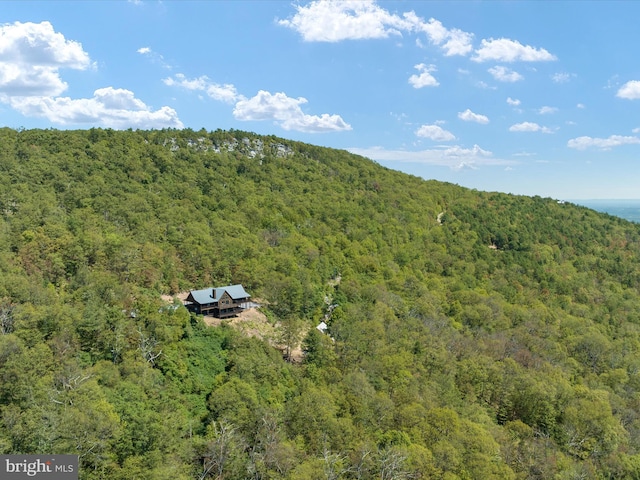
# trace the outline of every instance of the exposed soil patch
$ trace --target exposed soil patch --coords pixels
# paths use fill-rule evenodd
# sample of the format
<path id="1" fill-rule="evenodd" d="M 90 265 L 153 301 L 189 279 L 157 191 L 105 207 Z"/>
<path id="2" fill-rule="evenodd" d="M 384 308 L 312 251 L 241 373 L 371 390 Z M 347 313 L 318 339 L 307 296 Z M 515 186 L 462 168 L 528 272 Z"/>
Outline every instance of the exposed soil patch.
<path id="1" fill-rule="evenodd" d="M 181 292 L 172 296 L 170 295 L 161 295 L 161 299 L 166 302 L 171 304 L 174 302 L 174 298 L 176 298 L 183 302 L 188 297 L 189 293 L 190 292 Z"/>
<path id="2" fill-rule="evenodd" d="M 223 323 L 232 327 L 247 336 L 254 337 L 267 341 L 272 346 L 284 354 L 286 347 L 277 341 L 279 324 L 271 324 L 265 314 L 261 312 L 259 308 L 249 308 L 243 310 L 238 316 L 226 319 L 221 319 L 210 316 L 204 316 L 203 319 L 205 324 L 212 327 L 219 326 Z M 162 299 L 169 303 L 173 303 L 175 297 L 184 302 L 190 292 L 182 292 L 174 296 L 162 295 Z M 303 355 L 300 344 L 291 352 L 291 362 L 302 362 Z M 259 299 L 255 299 L 255 303 L 262 303 Z"/>

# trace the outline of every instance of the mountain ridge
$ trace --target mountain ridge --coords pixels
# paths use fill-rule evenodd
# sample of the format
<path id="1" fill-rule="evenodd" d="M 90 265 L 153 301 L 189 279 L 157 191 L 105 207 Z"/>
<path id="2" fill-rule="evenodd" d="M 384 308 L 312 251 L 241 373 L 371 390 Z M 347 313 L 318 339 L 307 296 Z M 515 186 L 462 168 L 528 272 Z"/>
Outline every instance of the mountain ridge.
<path id="1" fill-rule="evenodd" d="M 82 479 L 105 478 L 450 478 L 635 478 L 640 472 L 639 350 L 640 298 L 640 228 L 636 224 L 557 200 L 478 191 L 400 173 L 348 152 L 239 131 L 4 130 L 0 134 L 0 453 L 79 452 Z M 303 344 L 303 363 L 292 364 L 265 341 L 246 337 L 225 326 L 210 328 L 184 309 L 164 310 L 159 295 L 238 282 L 253 296 L 266 299 L 265 316 L 278 330 L 280 345 Z M 328 336 L 309 328 L 328 317 Z M 33 418 L 45 418 L 35 429 Z"/>

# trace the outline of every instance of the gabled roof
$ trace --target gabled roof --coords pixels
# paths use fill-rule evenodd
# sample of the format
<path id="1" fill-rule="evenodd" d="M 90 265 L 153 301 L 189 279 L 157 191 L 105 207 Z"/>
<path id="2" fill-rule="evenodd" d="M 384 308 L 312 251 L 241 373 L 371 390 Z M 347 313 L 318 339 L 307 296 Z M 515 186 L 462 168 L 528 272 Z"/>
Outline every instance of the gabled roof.
<path id="1" fill-rule="evenodd" d="M 189 297 L 193 299 L 193 301 L 199 304 L 210 304 L 218 301 L 224 293 L 226 291 L 232 299 L 249 298 L 250 296 L 244 289 L 241 284 L 227 286 L 214 288 L 208 288 L 200 290 L 194 290 L 190 291 Z"/>
<path id="2" fill-rule="evenodd" d="M 193 299 L 193 301 L 199 304 L 207 304 L 212 303 L 215 301 L 213 297 L 213 288 L 206 288 L 208 289 L 196 290 L 191 290 L 188 299 Z"/>
<path id="3" fill-rule="evenodd" d="M 223 287 L 216 288 L 216 298 L 220 298 L 225 290 L 232 299 L 249 298 L 250 296 L 244 289 L 241 284 L 232 285 Z"/>

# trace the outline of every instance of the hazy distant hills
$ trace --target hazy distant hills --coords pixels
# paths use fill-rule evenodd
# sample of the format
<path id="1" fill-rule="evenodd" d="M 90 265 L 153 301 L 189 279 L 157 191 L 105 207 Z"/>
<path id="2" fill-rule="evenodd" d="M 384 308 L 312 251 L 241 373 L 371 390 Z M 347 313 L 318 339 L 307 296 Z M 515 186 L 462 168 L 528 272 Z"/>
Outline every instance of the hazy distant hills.
<path id="1" fill-rule="evenodd" d="M 175 130 L 119 131 L 96 129 L 77 131 L 0 129 L 0 450 L 4 453 L 74 453 L 80 455 L 81 479 L 326 479 L 429 479 L 640 478 L 640 225 L 584 207 L 551 199 L 475 191 L 386 169 L 367 159 L 345 152 L 248 132 Z M 210 327 L 181 307 L 167 309 L 160 296 L 238 282 L 258 300 L 273 333 L 270 339 L 248 324 L 249 337 L 228 326 Z M 302 362 L 288 362 L 273 344 L 304 350 Z M 314 328 L 324 319 L 328 325 L 327 335 Z"/>

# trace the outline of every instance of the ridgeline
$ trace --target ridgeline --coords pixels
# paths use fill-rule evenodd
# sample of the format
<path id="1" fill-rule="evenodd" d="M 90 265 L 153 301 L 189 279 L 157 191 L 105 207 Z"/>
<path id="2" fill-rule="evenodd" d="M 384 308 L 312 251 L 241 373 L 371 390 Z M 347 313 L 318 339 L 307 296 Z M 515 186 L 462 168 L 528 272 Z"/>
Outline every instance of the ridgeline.
<path id="1" fill-rule="evenodd" d="M 241 131 L 4 130 L 0 128 L 0 453 L 68 453 L 80 455 L 80 478 L 117 480 L 248 479 L 501 479 L 640 478 L 640 225 L 555 199 L 482 192 L 402 174 L 350 153 Z M 262 310 L 284 346 L 302 345 L 303 359 L 293 362 L 264 339 L 246 336 L 226 324 L 210 328 L 176 301 L 173 309 L 160 298 L 187 290 L 238 283 L 263 303 Z M 314 327 L 323 319 L 329 325 L 325 335 Z"/>

